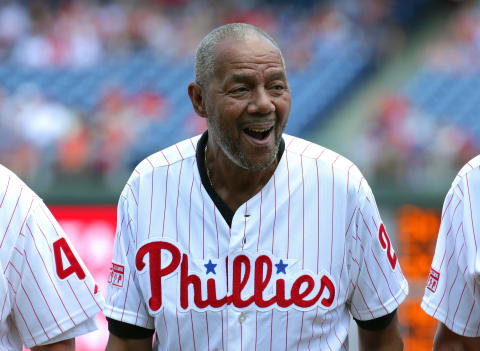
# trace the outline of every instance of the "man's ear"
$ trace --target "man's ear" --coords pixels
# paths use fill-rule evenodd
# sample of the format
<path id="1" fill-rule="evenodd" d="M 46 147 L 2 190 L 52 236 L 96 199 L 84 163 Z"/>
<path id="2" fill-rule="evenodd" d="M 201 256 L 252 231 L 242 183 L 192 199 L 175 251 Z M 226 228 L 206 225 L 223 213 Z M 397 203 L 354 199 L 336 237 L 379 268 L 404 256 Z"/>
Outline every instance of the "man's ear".
<path id="1" fill-rule="evenodd" d="M 188 94 L 190 98 L 193 107 L 196 113 L 200 116 L 206 118 L 205 97 L 203 93 L 202 89 L 197 83 L 193 82 L 189 84 L 188 89 Z"/>

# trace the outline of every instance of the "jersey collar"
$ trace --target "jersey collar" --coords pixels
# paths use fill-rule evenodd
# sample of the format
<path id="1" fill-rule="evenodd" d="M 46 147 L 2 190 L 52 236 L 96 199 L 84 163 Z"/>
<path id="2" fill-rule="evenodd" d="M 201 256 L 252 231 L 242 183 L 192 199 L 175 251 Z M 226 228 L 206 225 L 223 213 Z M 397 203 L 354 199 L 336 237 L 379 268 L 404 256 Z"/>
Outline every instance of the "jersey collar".
<path id="1" fill-rule="evenodd" d="M 234 214 L 234 211 L 224 202 L 211 185 L 208 179 L 205 162 L 205 148 L 207 144 L 208 136 L 208 131 L 205 131 L 202 135 L 198 141 L 196 151 L 196 159 L 201 180 L 203 186 L 229 226 L 230 228 L 231 226 Z M 283 155 L 285 148 L 285 143 L 283 137 L 279 147 L 278 156 L 279 161 Z"/>

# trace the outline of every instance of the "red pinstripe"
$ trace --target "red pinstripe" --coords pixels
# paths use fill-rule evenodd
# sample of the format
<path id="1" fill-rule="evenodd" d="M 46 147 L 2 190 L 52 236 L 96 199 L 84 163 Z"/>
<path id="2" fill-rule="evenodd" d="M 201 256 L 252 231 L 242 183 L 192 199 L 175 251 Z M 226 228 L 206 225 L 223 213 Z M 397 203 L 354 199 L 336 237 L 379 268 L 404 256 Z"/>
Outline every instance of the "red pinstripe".
<path id="1" fill-rule="evenodd" d="M 40 208 L 43 214 L 48 221 L 51 225 L 52 229 L 53 229 L 57 236 L 58 237 L 60 237 L 60 235 L 57 230 L 56 225 L 52 222 L 51 218 L 51 214 L 50 216 L 49 213 L 46 212 L 46 207 L 42 206 L 38 207 Z"/>
<path id="2" fill-rule="evenodd" d="M 463 228 L 463 222 L 460 222 L 459 226 L 456 233 L 455 242 L 456 244 L 456 240 L 458 236 L 458 234 L 461 228 Z M 441 262 L 440 267 L 440 271 L 442 268 L 443 264 L 446 253 L 447 247 L 445 247 L 445 249 Z M 447 237 L 451 230 L 453 225 L 453 222 L 448 232 L 447 233 Z M 453 255 L 454 251 L 452 252 L 452 256 L 450 256 L 449 263 Z"/>
<path id="3" fill-rule="evenodd" d="M 23 186 L 21 189 L 18 197 L 16 203 L 9 221 L 2 239 L 0 243 L 0 248 L 2 247 L 3 243 L 9 228 L 14 215 L 20 199 L 23 190 Z"/>
<path id="4" fill-rule="evenodd" d="M 271 314 L 271 318 L 270 335 L 270 351 L 272 350 L 273 340 L 273 316 L 274 312 L 272 308 Z"/>
<path id="5" fill-rule="evenodd" d="M 441 262 L 439 270 L 440 268 L 440 271 L 443 265 L 444 260 L 446 253 L 446 246 L 445 249 Z M 453 222 L 452 222 L 449 228 L 449 229 L 446 234 L 446 237 L 447 239 L 449 235 L 453 226 Z M 452 217 L 455 217 L 455 214 L 457 209 L 461 202 L 462 201 L 459 201 L 455 209 Z M 458 230 L 460 229 L 460 226 L 464 223 L 462 222 L 461 222 Z M 458 233 L 458 231 L 456 232 Z"/>
<path id="6" fill-rule="evenodd" d="M 372 237 L 372 233 L 366 221 L 365 220 L 364 216 L 360 208 L 359 207 L 359 212 L 361 215 L 363 222 L 365 225 L 371 237 Z"/>
<path id="7" fill-rule="evenodd" d="M 136 224 L 135 242 L 136 248 L 138 244 L 138 229 L 139 227 L 137 222 Z M 138 187 L 140 190 L 141 177 L 141 173 L 136 169 L 133 170 L 138 174 Z M 137 206 L 136 209 L 136 218 L 138 222 L 139 215 L 138 217 L 139 206 Z"/>
<path id="8" fill-rule="evenodd" d="M 256 351 L 257 347 L 258 328 L 258 309 L 256 312 L 255 330 L 255 351 Z M 258 252 L 258 249 L 257 250 Z"/>
<path id="9" fill-rule="evenodd" d="M 331 274 L 332 270 L 333 252 L 334 240 L 334 218 L 335 198 L 335 178 L 334 165 L 340 156 L 338 155 L 334 161 L 331 165 L 332 175 L 332 205 L 331 203 L 332 208 L 331 227 L 331 248 L 330 267 L 329 271 Z"/>
<path id="10" fill-rule="evenodd" d="M 28 324 L 25 319 L 17 303 L 15 301 L 15 305 L 25 325 L 31 337 L 35 344 L 37 344 L 36 340 L 32 334 L 29 327 L 28 328 Z"/>
<path id="11" fill-rule="evenodd" d="M 274 252 L 274 244 L 275 232 L 276 218 L 277 210 L 276 191 L 276 181 L 275 172 L 273 175 L 274 193 L 274 216 L 272 232 L 272 255 Z"/>
<path id="12" fill-rule="evenodd" d="M 165 308 L 163 308 L 163 318 L 165 327 L 165 331 L 167 336 L 167 340 L 169 340 L 168 333 L 168 329 L 166 320 L 165 315 Z M 167 345 L 167 349 L 168 351 L 168 347 Z"/>
<path id="13" fill-rule="evenodd" d="M 288 210 L 287 229 L 287 260 L 289 257 L 289 246 L 290 228 L 290 202 L 291 198 L 290 187 L 290 176 L 288 160 L 288 150 L 285 150 L 285 154 L 287 170 L 288 193 Z M 288 318 L 288 314 L 287 312 L 287 316 Z"/>
<path id="14" fill-rule="evenodd" d="M 455 285 L 456 279 L 457 281 L 459 271 L 459 267 L 457 265 L 457 269 L 456 273 L 455 278 L 451 286 L 449 291 L 448 300 L 450 300 L 452 290 Z M 447 307 L 447 311 L 446 316 L 448 320 L 448 318 L 450 305 L 449 303 Z M 463 244 L 459 252 L 459 256 L 462 250 L 463 250 L 464 244 Z"/>
<path id="15" fill-rule="evenodd" d="M 49 272 L 40 251 L 37 246 L 36 241 L 34 237 L 30 228 L 27 222 L 27 227 L 30 233 L 33 242 L 37 252 L 41 260 L 49 278 L 52 285 L 53 286 L 60 301 L 65 310 L 73 324 L 76 326 L 76 324 L 73 320 L 68 311 L 63 301 Z M 25 251 L 24 253 L 26 261 L 27 259 L 27 255 Z"/>
<path id="16" fill-rule="evenodd" d="M 465 325 L 462 335 L 465 335 L 465 331 L 468 325 L 473 309 L 475 305 L 475 298 L 474 300 L 471 308 L 467 319 Z M 474 277 L 474 285 L 473 296 L 475 296 L 476 288 L 476 280 Z M 478 333 L 477 334 L 478 336 Z"/>
<path id="17" fill-rule="evenodd" d="M 182 351 L 181 339 L 180 335 L 180 331 L 178 315 L 178 309 L 176 309 L 176 313 L 177 327 L 178 339 L 178 343 L 180 350 L 181 351 Z"/>
<path id="18" fill-rule="evenodd" d="M 125 219 L 122 215 L 122 217 L 120 225 L 120 229 L 118 237 L 118 241 L 120 241 L 122 233 L 124 220 Z"/>
<path id="19" fill-rule="evenodd" d="M 219 234 L 217 221 L 216 214 L 216 208 L 217 207 L 213 206 L 214 217 L 216 233 L 217 249 L 217 260 L 219 257 Z"/>
<path id="20" fill-rule="evenodd" d="M 462 188 L 461 190 L 460 184 L 457 184 L 457 187 L 460 192 L 462 195 L 463 197 L 464 195 Z"/>
<path id="21" fill-rule="evenodd" d="M 191 325 L 193 341 L 194 350 L 196 351 L 196 343 L 194 328 L 193 321 L 193 317 L 192 312 L 190 309 Z"/>
<path id="22" fill-rule="evenodd" d="M 132 189 L 132 188 L 128 182 L 126 183 L 128 184 L 126 184 L 129 188 L 135 202 L 138 207 L 138 202 Z"/>
<path id="23" fill-rule="evenodd" d="M 6 279 L 9 284 L 11 289 L 14 293 L 16 296 L 17 292 L 14 287 L 10 280 L 7 278 Z"/>
<path id="24" fill-rule="evenodd" d="M 22 289 L 30 304 L 30 306 L 32 310 L 44 333 L 47 338 L 48 340 L 49 338 L 49 337 L 45 330 L 45 329 L 41 321 L 31 300 L 30 297 L 24 287 L 23 283 L 20 284 L 20 285 Z"/>
<path id="25" fill-rule="evenodd" d="M 50 307 L 50 306 L 38 282 L 34 273 L 28 260 L 28 258 L 25 254 L 25 261 L 27 264 L 27 265 L 38 288 L 38 290 L 42 296 L 45 302 L 47 307 L 51 314 L 60 331 L 63 333 L 63 330 L 56 319 L 54 314 Z"/>
<path id="26" fill-rule="evenodd" d="M 139 311 L 141 306 L 141 302 L 140 300 L 137 308 L 135 323 L 136 324 L 138 323 L 138 319 Z"/>
<path id="27" fill-rule="evenodd" d="M 86 312 L 79 300 L 76 294 L 69 281 L 67 279 L 67 282 L 74 296 L 82 310 L 84 314 L 87 318 L 89 317 Z"/>
<path id="28" fill-rule="evenodd" d="M 386 313 L 390 312 L 385 308 L 385 307 L 382 300 L 381 299 L 378 293 L 378 291 L 374 282 L 370 274 L 370 271 L 369 271 L 367 262 L 364 257 L 364 261 L 367 272 L 368 275 L 373 287 L 380 302 Z"/>
<path id="29" fill-rule="evenodd" d="M 260 194 L 260 201 L 259 218 L 259 228 L 258 233 L 257 246 L 256 250 L 258 253 L 260 239 L 261 233 L 261 229 L 262 211 L 263 195 L 263 191 L 261 189 Z"/>
<path id="30" fill-rule="evenodd" d="M 475 228 L 473 220 L 473 216 L 472 209 L 470 192 L 468 179 L 468 175 L 467 174 L 465 175 L 467 186 L 468 195 L 469 203 L 470 213 L 472 229 L 475 246 L 475 251 L 477 257 L 477 243 L 476 239 Z"/>
<path id="31" fill-rule="evenodd" d="M 176 240 L 178 243 L 178 212 L 179 198 L 182 175 L 182 171 L 184 159 L 182 157 L 182 160 L 180 166 L 179 176 L 178 183 L 177 195 L 176 206 L 176 210 L 175 214 L 176 220 Z"/>
<path id="32" fill-rule="evenodd" d="M 365 299 L 362 291 L 360 287 L 358 286 L 355 288 L 359 291 L 362 298 L 366 307 L 370 314 L 371 314 L 372 318 L 375 318 L 367 303 Z"/>
<path id="33" fill-rule="evenodd" d="M 131 273 L 130 271 L 129 274 L 127 281 L 128 283 L 127 282 L 127 287 L 125 297 L 124 304 L 122 310 L 121 321 L 123 321 L 124 313 L 127 299 L 129 290 L 129 286 Z"/>
<path id="34" fill-rule="evenodd" d="M 454 192 L 452 192 L 449 202 L 448 201 L 447 205 L 443 211 L 441 218 L 442 221 L 452 201 L 454 196 Z"/>
<path id="35" fill-rule="evenodd" d="M 302 177 L 302 269 L 304 269 L 305 246 L 305 190 L 304 177 L 303 158 L 303 154 L 310 144 L 308 144 L 302 152 L 300 156 L 301 171 Z M 298 351 L 299 347 L 302 337 L 304 320 L 304 311 L 302 311 L 302 315 L 300 332 L 300 336 L 297 345 L 297 349 Z"/>
<path id="36" fill-rule="evenodd" d="M 195 179 L 195 175 L 193 173 L 192 175 L 192 182 L 190 191 L 189 204 L 189 215 L 188 234 L 188 249 L 190 253 L 191 235 L 191 216 L 192 198 L 192 193 Z M 194 161 L 193 163 L 195 163 Z"/>
<path id="37" fill-rule="evenodd" d="M 287 310 L 286 315 L 286 322 L 285 335 L 286 339 L 285 344 L 285 350 L 289 349 L 288 348 L 288 331 L 289 317 L 289 313 Z"/>
<path id="38" fill-rule="evenodd" d="M 222 334 L 222 350 L 224 350 L 224 328 L 223 313 L 223 309 L 221 312 L 221 326 L 222 330 L 221 328 Z"/>
<path id="39" fill-rule="evenodd" d="M 207 340 L 208 350 L 210 350 L 210 339 L 209 330 L 208 317 L 208 313 L 206 310 L 205 314 L 206 324 L 207 336 Z"/>
<path id="40" fill-rule="evenodd" d="M 437 311 L 442 302 L 446 292 L 446 289 L 445 289 L 442 295 L 441 299 L 436 308 L 433 314 L 433 317 L 435 317 Z M 455 251 L 455 247 L 452 251 L 452 255 L 451 255 L 449 260 L 447 263 L 447 269 L 449 265 Z M 457 272 L 453 283 L 452 284 L 452 289 L 454 285 L 458 275 L 458 266 L 457 268 Z M 464 245 L 462 245 L 462 247 L 460 251 L 462 250 Z M 449 296 L 451 292 L 451 288 L 449 294 Z M 448 314 L 448 309 L 447 311 L 447 316 Z M 456 243 L 456 238 L 455 241 Z M 457 234 L 458 236 L 458 233 Z"/>
<path id="41" fill-rule="evenodd" d="M 467 285 L 467 283 L 465 283 L 460 296 L 457 307 L 452 320 L 452 324 L 451 329 L 453 329 L 454 324 L 456 316 L 457 313 L 463 296 L 465 289 Z"/>
<path id="42" fill-rule="evenodd" d="M 149 221 L 148 238 L 150 238 L 151 228 L 152 215 L 153 205 L 154 184 L 154 174 L 155 168 L 149 159 L 148 158 L 146 159 L 151 166 L 152 167 L 151 180 L 151 193 L 150 206 Z"/>
<path id="43" fill-rule="evenodd" d="M 372 254 L 382 274 L 384 278 L 390 293 L 398 305 L 399 303 L 399 302 L 394 295 L 391 289 L 390 285 L 388 281 L 388 279 L 385 274 L 383 270 L 381 265 L 376 257 L 376 256 L 372 248 L 371 247 Z"/>
<path id="44" fill-rule="evenodd" d="M 20 278 L 21 278 L 22 275 L 21 274 L 11 261 L 9 261 L 7 265 L 8 266 L 14 267 L 13 268 Z"/>
<path id="45" fill-rule="evenodd" d="M 5 189 L 4 196 L 3 194 L 2 201 L 0 203 L 0 209 L 3 205 L 3 203 L 5 198 L 8 191 L 10 180 L 11 176 L 8 177 L 7 185 Z"/>
<path id="46" fill-rule="evenodd" d="M 6 293 L 5 296 L 4 301 L 2 305 L 2 310 L 0 315 L 0 319 L 1 317 L 3 320 L 4 312 L 4 311 L 8 295 L 8 293 Z"/>
<path id="47" fill-rule="evenodd" d="M 168 189 L 168 178 L 170 165 L 167 166 L 166 175 L 165 187 L 164 206 L 163 222 L 162 227 L 162 237 L 164 237 L 165 222 L 167 205 Z"/>

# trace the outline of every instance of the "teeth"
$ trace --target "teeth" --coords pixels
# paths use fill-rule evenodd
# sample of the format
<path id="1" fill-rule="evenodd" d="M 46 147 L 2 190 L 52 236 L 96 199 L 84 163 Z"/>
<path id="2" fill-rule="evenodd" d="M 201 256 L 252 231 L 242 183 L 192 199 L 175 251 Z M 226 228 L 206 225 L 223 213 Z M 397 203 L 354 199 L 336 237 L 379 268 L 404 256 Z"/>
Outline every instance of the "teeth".
<path id="1" fill-rule="evenodd" d="M 261 133 L 268 131 L 271 128 L 262 129 L 248 128 L 249 130 L 254 132 Z"/>

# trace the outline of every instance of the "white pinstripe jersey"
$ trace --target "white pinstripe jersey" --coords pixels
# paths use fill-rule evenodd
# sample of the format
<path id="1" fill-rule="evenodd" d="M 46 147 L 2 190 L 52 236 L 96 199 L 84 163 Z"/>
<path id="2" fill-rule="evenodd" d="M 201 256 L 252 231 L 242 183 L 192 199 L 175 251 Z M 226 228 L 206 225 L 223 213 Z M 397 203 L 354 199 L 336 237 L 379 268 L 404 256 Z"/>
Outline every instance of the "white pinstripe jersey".
<path id="1" fill-rule="evenodd" d="M 204 145 L 201 141 L 196 157 L 197 137 L 181 142 L 149 157 L 136 168 L 120 196 L 118 211 L 118 222 L 105 315 L 120 321 L 156 330 L 160 350 L 262 350 L 299 349 L 344 350 L 348 348 L 349 311 L 356 319 L 367 320 L 388 314 L 396 308 L 406 296 L 408 287 L 380 218 L 370 188 L 354 165 L 336 153 L 298 138 L 284 135 L 285 150 L 272 177 L 261 191 L 237 209 L 229 226 L 202 183 L 197 161 L 202 162 Z"/>
<path id="2" fill-rule="evenodd" d="M 37 345 L 77 336 L 82 333 L 94 330 L 96 326 L 92 318 L 100 311 L 103 300 L 92 277 L 83 264 L 61 229 L 41 199 L 9 170 L 0 165 L 0 346 L 0 350 L 22 350 L 22 343 L 28 348 Z"/>
<path id="3" fill-rule="evenodd" d="M 480 337 L 480 253 L 478 248 L 480 237 L 480 156 L 477 156 L 465 165 L 459 172 L 446 196 L 443 208 L 441 224 L 437 240 L 435 252 L 422 303 L 422 307 L 427 313 L 440 321 L 457 334 L 472 337 Z"/>

